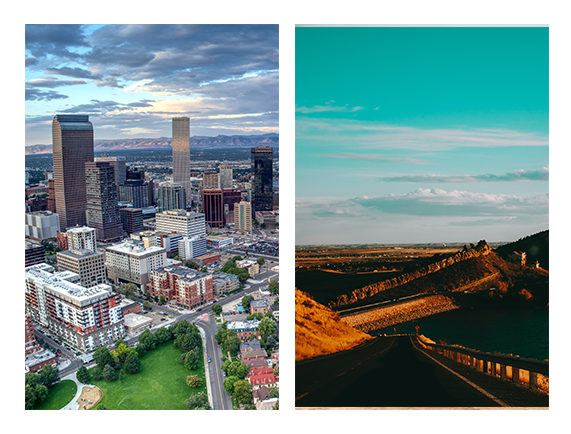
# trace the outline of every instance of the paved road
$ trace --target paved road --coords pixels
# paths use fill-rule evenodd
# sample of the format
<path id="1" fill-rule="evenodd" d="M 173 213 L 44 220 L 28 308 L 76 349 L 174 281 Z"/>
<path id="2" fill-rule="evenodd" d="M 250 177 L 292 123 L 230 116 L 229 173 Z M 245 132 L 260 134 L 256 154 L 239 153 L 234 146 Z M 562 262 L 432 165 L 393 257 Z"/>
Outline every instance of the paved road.
<path id="1" fill-rule="evenodd" d="M 504 381 L 473 370 L 436 354 L 415 348 L 410 337 L 379 337 L 355 349 L 306 361 L 296 363 L 296 407 L 303 407 L 503 407 L 548 407 L 548 399 Z M 444 367 L 441 363 L 480 388 L 476 388 Z"/>

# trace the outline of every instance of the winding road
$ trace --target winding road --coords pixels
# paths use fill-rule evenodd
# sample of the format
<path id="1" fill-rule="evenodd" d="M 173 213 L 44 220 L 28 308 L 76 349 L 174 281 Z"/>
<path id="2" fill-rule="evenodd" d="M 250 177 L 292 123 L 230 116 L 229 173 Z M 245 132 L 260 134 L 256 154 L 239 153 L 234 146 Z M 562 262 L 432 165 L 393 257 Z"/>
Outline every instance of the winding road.
<path id="1" fill-rule="evenodd" d="M 441 408 L 445 407 L 464 408 L 515 407 L 521 408 L 538 407 L 548 407 L 550 398 L 526 390 L 513 384 L 471 369 L 432 352 L 419 348 L 411 336 L 389 336 L 374 339 L 353 349 L 296 363 L 296 408 L 360 407 L 395 408 Z"/>

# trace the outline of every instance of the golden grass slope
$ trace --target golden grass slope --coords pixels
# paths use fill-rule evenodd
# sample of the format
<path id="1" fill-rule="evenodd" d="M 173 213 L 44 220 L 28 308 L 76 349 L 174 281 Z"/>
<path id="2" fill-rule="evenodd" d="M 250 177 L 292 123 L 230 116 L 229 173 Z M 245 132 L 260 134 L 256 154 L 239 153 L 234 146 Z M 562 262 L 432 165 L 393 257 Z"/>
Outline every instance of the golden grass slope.
<path id="1" fill-rule="evenodd" d="M 296 338 L 296 361 L 345 350 L 353 347 L 373 337 L 355 329 L 344 323 L 335 312 L 316 302 L 308 294 L 295 289 L 296 310 L 295 314 L 296 320 L 295 324 Z"/>

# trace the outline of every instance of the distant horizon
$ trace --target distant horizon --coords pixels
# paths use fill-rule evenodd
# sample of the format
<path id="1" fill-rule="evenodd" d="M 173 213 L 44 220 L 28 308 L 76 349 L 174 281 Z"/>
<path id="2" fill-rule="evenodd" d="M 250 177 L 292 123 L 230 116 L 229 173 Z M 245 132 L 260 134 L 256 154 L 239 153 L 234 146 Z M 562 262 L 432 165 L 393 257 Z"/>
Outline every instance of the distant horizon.
<path id="1" fill-rule="evenodd" d="M 152 137 L 130 138 L 101 139 L 94 139 L 94 143 L 98 142 L 117 141 L 133 141 L 142 140 L 140 141 L 149 140 L 168 139 L 172 141 L 172 136 L 160 136 L 158 137 Z M 211 138 L 220 137 L 241 137 L 264 136 L 279 136 L 279 133 L 269 132 L 271 133 L 251 134 L 233 134 L 229 135 L 223 134 L 219 134 L 214 136 L 200 135 L 191 135 L 190 138 L 197 137 L 213 137 Z M 53 144 L 42 144 L 38 143 L 38 144 L 25 145 L 25 148 L 36 146 L 53 146 Z"/>

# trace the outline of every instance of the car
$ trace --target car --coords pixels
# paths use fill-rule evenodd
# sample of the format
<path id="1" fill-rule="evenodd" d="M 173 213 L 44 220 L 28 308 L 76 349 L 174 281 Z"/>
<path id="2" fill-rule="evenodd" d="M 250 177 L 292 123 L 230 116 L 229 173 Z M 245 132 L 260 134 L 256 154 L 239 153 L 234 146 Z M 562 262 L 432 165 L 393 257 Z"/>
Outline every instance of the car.
<path id="1" fill-rule="evenodd" d="M 211 363 L 211 358 L 208 358 L 208 363 Z"/>
<path id="2" fill-rule="evenodd" d="M 165 320 L 164 316 L 163 319 L 162 317 L 160 321 L 165 321 Z"/>

